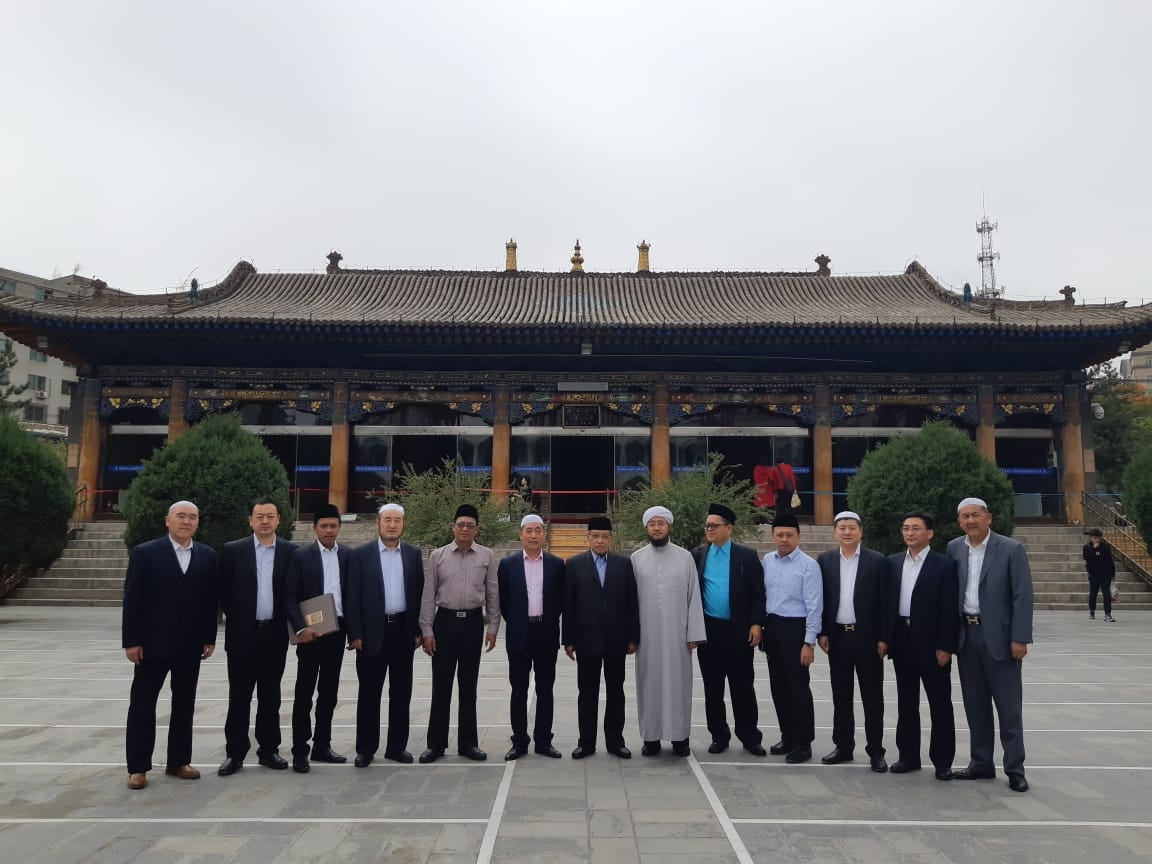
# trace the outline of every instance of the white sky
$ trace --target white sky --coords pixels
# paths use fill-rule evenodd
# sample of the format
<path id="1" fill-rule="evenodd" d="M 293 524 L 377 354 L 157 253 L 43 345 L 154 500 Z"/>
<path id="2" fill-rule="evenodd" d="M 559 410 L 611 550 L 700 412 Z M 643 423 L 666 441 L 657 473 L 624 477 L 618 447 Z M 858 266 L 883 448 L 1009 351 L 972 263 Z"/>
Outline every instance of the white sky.
<path id="1" fill-rule="evenodd" d="M 973 0 L 962 3 L 883 0 L 712 2 L 589 0 L 371 2 L 80 0 L 4 0 L 0 80 L 0 265 L 42 276 L 79 271 L 131 292 L 176 288 L 194 271 L 204 286 L 224 276 L 241 257 L 263 270 L 322 270 L 328 250 L 340 249 L 346 267 L 503 269 L 504 240 L 517 238 L 520 269 L 567 270 L 573 240 L 581 238 L 587 270 L 634 270 L 638 241 L 649 240 L 654 270 L 809 270 L 820 251 L 831 256 L 833 273 L 899 273 L 914 257 L 947 286 L 980 285 L 978 222 L 984 212 L 997 223 L 998 279 L 1011 298 L 1055 297 L 1065 283 L 1079 287 L 1078 299 L 1152 301 L 1152 118 L 1152 2 Z"/>

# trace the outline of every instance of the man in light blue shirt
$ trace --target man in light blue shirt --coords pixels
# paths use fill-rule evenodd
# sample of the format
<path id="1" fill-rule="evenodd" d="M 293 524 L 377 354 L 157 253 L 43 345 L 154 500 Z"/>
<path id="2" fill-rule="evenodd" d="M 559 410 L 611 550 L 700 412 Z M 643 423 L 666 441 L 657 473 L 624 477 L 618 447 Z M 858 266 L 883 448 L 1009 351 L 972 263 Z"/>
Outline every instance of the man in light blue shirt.
<path id="1" fill-rule="evenodd" d="M 822 578 L 817 562 L 799 549 L 800 531 L 798 521 L 792 516 L 780 516 L 773 522 L 773 539 L 778 549 L 764 557 L 765 617 L 761 647 L 767 655 L 771 692 L 781 734 L 780 741 L 769 749 L 773 755 L 786 754 L 787 763 L 798 764 L 812 759 L 811 744 L 814 738 L 814 711 L 809 670 L 814 658 L 814 648 L 821 625 L 823 606 Z"/>

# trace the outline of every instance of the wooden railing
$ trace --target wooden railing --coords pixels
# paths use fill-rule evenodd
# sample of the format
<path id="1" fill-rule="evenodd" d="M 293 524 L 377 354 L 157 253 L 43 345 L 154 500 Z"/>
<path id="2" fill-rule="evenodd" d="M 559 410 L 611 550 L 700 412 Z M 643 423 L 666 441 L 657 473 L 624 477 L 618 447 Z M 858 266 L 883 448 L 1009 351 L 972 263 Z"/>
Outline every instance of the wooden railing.
<path id="1" fill-rule="evenodd" d="M 1119 509 L 1119 503 L 1114 496 L 1102 497 L 1084 491 L 1082 498 L 1086 526 L 1099 528 L 1112 548 L 1114 556 L 1124 563 L 1132 572 L 1148 583 L 1152 585 L 1152 558 L 1142 537 L 1136 528 Z"/>

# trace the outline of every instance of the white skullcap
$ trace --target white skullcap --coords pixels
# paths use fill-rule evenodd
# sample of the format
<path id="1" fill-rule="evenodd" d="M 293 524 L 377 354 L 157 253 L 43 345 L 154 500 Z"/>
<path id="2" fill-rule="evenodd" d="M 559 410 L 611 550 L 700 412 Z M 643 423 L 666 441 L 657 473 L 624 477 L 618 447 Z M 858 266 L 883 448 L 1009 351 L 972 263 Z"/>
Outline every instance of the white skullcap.
<path id="1" fill-rule="evenodd" d="M 649 508 L 643 513 L 643 525 L 646 527 L 653 517 L 662 517 L 667 521 L 670 526 L 675 521 L 672 512 L 666 507 L 657 505 Z"/>
<path id="2" fill-rule="evenodd" d="M 187 500 L 181 500 L 173 503 L 168 510 L 168 514 L 170 515 L 178 508 L 183 507 L 185 508 L 190 507 L 198 511 L 198 508 L 196 504 Z"/>
<path id="3" fill-rule="evenodd" d="M 988 507 L 985 501 L 976 497 L 967 497 L 960 502 L 957 507 L 957 513 L 967 507 L 974 506 L 978 506 L 988 512 Z"/>
<path id="4" fill-rule="evenodd" d="M 538 524 L 543 525 L 544 521 L 538 514 L 527 514 L 522 518 L 520 525 L 521 529 L 530 524 Z"/>
<path id="5" fill-rule="evenodd" d="M 396 512 L 404 516 L 404 509 L 400 504 L 390 502 L 383 505 L 378 509 L 378 514 L 382 514 L 386 512 Z"/>
<path id="6" fill-rule="evenodd" d="M 857 513 L 849 510 L 838 512 L 834 518 L 834 526 L 843 519 L 848 519 L 855 520 L 857 523 L 862 525 L 862 519 Z"/>

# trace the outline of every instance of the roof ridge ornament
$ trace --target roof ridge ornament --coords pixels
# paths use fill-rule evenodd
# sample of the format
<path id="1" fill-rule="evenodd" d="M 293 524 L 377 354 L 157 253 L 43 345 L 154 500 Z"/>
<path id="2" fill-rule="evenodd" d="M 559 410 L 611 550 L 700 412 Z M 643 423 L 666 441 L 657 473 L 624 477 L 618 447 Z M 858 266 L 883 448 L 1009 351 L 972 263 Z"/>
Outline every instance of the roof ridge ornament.
<path id="1" fill-rule="evenodd" d="M 327 256 L 328 263 L 326 270 L 326 275 L 333 275 L 340 272 L 340 263 L 343 258 L 342 254 L 335 250 L 331 250 Z"/>
<path id="2" fill-rule="evenodd" d="M 517 254 L 516 256 L 517 244 L 511 236 L 505 245 L 506 251 L 506 255 L 505 272 L 516 272 L 518 268 L 517 265 Z"/>
<path id="3" fill-rule="evenodd" d="M 581 253 L 581 246 L 580 241 L 577 237 L 574 248 L 574 253 L 570 260 L 572 265 L 570 273 L 584 273 L 583 267 L 584 259 Z"/>
<path id="4" fill-rule="evenodd" d="M 1074 286 L 1066 285 L 1058 292 L 1064 296 L 1064 304 L 1070 306 L 1075 304 L 1075 300 L 1074 295 L 1077 289 Z"/>
<path id="5" fill-rule="evenodd" d="M 831 272 L 829 266 L 831 259 L 826 254 L 820 253 L 814 260 L 818 267 L 816 274 L 817 276 L 826 277 L 831 277 Z"/>
<path id="6" fill-rule="evenodd" d="M 642 239 L 641 243 L 636 247 L 639 253 L 638 258 L 637 273 L 650 273 L 650 260 L 649 256 L 650 244 L 647 243 L 646 239 Z"/>

